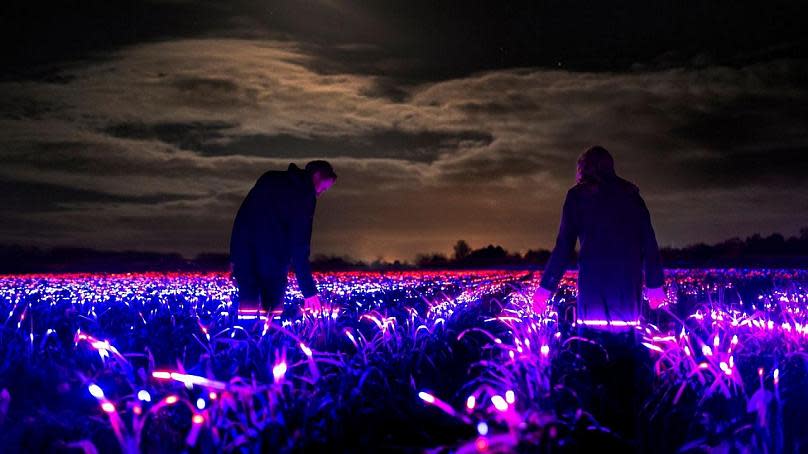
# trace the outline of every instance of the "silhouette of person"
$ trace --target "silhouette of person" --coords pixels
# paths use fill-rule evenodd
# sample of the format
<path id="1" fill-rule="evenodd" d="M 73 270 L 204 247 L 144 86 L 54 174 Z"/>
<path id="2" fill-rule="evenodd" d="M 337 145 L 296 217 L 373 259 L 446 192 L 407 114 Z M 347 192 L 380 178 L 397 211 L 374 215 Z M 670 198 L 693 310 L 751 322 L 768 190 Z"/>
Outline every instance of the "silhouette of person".
<path id="1" fill-rule="evenodd" d="M 548 299 L 556 289 L 574 252 L 576 240 L 580 240 L 580 251 L 578 259 L 578 290 L 576 316 L 579 325 L 623 325 L 637 323 L 641 313 L 643 274 L 651 308 L 655 309 L 665 301 L 663 272 L 657 243 L 648 210 L 636 186 L 616 175 L 612 156 L 603 147 L 595 146 L 584 152 L 577 161 L 577 184 L 567 192 L 555 246 L 533 297 L 534 310 L 540 313 L 545 310 Z"/>
<path id="2" fill-rule="evenodd" d="M 242 203 L 235 217 L 230 240 L 230 258 L 232 274 L 238 287 L 239 299 L 237 307 L 239 311 L 255 311 L 259 309 L 278 315 L 282 312 L 290 262 L 294 269 L 299 287 L 305 299 L 305 308 L 319 309 L 321 305 L 316 286 L 312 276 L 309 260 L 313 217 L 317 198 L 332 186 L 337 177 L 330 163 L 319 160 L 309 162 L 303 170 L 291 163 L 286 171 L 268 171 L 259 178 Z"/>

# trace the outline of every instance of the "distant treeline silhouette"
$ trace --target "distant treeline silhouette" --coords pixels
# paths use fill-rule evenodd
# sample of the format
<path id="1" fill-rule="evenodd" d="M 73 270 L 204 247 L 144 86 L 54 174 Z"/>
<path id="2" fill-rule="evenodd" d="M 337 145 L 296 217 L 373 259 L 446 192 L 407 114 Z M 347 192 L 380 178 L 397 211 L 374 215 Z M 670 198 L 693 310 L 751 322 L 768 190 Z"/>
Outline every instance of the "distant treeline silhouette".
<path id="1" fill-rule="evenodd" d="M 190 260 L 177 253 L 167 253 L 132 251 L 103 251 L 87 248 L 44 248 L 16 245 L 0 245 L 0 274 L 51 272 L 103 272 L 114 273 L 148 271 L 215 271 L 228 269 L 229 255 L 218 253 L 203 253 Z M 711 245 L 701 243 L 679 248 L 665 247 L 660 250 L 664 266 L 668 268 L 736 268 L 763 267 L 808 268 L 808 226 L 800 230 L 799 236 L 785 237 L 778 232 L 764 237 L 757 233 L 743 240 L 736 237 Z M 510 252 L 498 245 L 489 245 L 474 250 L 465 240 L 458 240 L 451 255 L 439 253 L 419 254 L 413 263 L 396 261 L 391 262 L 380 259 L 370 262 L 355 260 L 348 257 L 317 255 L 312 258 L 312 268 L 319 271 L 358 270 L 512 268 L 541 270 L 551 254 L 547 249 L 529 250 L 523 254 Z M 569 267 L 575 267 L 574 258 Z"/>

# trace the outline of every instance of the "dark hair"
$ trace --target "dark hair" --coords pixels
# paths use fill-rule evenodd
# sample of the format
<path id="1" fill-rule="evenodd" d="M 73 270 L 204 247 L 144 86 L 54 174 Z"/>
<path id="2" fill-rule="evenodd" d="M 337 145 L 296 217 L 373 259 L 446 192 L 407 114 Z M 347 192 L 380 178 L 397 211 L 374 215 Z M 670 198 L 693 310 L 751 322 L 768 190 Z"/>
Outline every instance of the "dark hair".
<path id="1" fill-rule="evenodd" d="M 308 173 L 312 174 L 316 172 L 320 172 L 321 176 L 327 179 L 336 179 L 337 176 L 332 167 L 330 163 L 324 160 L 314 160 L 306 164 L 305 169 Z"/>
<path id="2" fill-rule="evenodd" d="M 597 185 L 605 181 L 616 177 L 613 158 L 607 150 L 600 146 L 593 146 L 580 155 L 577 162 L 577 182 L 584 184 L 588 183 Z"/>

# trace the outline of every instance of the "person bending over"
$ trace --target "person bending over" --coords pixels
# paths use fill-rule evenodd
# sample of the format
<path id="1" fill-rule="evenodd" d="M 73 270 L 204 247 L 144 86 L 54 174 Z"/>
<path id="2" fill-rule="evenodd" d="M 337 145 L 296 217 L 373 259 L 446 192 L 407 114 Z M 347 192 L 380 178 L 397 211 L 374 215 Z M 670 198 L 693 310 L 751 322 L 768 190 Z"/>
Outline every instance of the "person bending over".
<path id="1" fill-rule="evenodd" d="M 268 171 L 259 178 L 242 203 L 235 217 L 230 240 L 230 258 L 232 274 L 238 288 L 239 300 L 236 306 L 240 312 L 262 310 L 277 315 L 282 312 L 290 262 L 294 269 L 299 287 L 305 299 L 305 308 L 317 309 L 321 307 L 318 291 L 312 276 L 309 260 L 313 217 L 317 198 L 332 186 L 337 177 L 331 165 L 326 161 L 310 161 L 303 170 L 291 163 L 286 171 Z"/>
<path id="2" fill-rule="evenodd" d="M 555 246 L 532 299 L 534 311 L 541 313 L 545 310 L 548 299 L 556 289 L 574 252 L 576 240 L 580 240 L 578 287 L 576 314 L 578 325 L 635 325 L 641 314 L 643 275 L 651 308 L 655 309 L 665 301 L 663 270 L 656 240 L 649 213 L 636 185 L 616 175 L 612 156 L 603 147 L 595 146 L 584 152 L 577 161 L 577 184 L 567 192 Z"/>

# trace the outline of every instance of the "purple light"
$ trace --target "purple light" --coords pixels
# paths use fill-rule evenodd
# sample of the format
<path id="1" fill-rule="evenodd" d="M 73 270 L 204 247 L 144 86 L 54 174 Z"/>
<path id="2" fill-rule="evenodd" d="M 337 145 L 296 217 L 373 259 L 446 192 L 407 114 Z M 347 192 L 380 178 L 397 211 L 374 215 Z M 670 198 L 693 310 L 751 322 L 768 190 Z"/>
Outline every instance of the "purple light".
<path id="1" fill-rule="evenodd" d="M 630 321 L 612 320 L 590 319 L 584 320 L 578 319 L 576 323 L 588 326 L 603 326 L 626 327 L 639 326 L 639 321 Z"/>
<path id="2" fill-rule="evenodd" d="M 104 393 L 102 389 L 98 386 L 95 384 L 91 384 L 87 387 L 91 395 L 97 399 L 104 399 Z"/>
<path id="3" fill-rule="evenodd" d="M 422 391 L 418 393 L 419 398 L 420 398 L 424 401 L 430 404 L 434 404 L 435 402 L 435 397 L 428 393 Z"/>
<path id="4" fill-rule="evenodd" d="M 285 361 L 281 361 L 281 362 L 274 366 L 272 370 L 273 375 L 275 382 L 279 382 L 282 378 L 283 379 L 287 371 L 287 365 Z"/>

